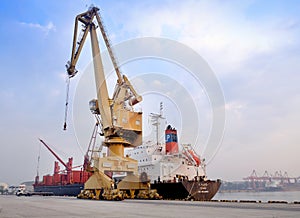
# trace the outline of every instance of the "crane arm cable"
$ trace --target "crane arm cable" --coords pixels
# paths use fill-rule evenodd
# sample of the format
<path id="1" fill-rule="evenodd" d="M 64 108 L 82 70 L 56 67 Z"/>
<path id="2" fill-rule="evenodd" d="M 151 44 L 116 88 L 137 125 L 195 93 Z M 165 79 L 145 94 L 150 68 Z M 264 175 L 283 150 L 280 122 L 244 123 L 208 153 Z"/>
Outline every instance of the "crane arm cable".
<path id="1" fill-rule="evenodd" d="M 41 144 L 39 144 L 39 150 L 37 162 L 37 176 L 39 176 L 39 172 L 40 158 L 41 148 Z"/>
<path id="2" fill-rule="evenodd" d="M 63 130 L 66 130 L 67 128 L 67 116 L 68 112 L 69 96 L 69 91 L 70 81 L 70 77 L 67 77 L 66 84 L 67 82 L 66 93 L 66 99 L 65 108 L 65 112 L 64 123 Z"/>

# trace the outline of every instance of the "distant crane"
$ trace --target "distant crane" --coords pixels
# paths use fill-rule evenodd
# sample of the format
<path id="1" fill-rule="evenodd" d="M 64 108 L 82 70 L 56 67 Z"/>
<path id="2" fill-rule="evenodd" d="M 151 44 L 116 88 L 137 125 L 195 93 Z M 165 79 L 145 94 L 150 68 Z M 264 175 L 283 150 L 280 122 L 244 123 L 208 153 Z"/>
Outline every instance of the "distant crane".
<path id="1" fill-rule="evenodd" d="M 292 182 L 292 181 L 296 183 L 298 181 L 297 178 L 291 177 L 289 177 L 287 172 L 282 173 L 281 171 L 277 171 L 273 174 L 275 175 L 270 174 L 267 170 L 265 170 L 263 175 L 261 176 L 258 175 L 256 171 L 257 170 L 253 170 L 251 174 L 247 177 L 243 178 L 243 180 L 248 181 L 249 181 L 251 185 L 250 188 L 253 188 L 251 189 L 256 190 L 262 187 L 264 182 L 265 183 L 268 182 L 277 181 L 282 185 L 288 183 L 288 184 Z"/>

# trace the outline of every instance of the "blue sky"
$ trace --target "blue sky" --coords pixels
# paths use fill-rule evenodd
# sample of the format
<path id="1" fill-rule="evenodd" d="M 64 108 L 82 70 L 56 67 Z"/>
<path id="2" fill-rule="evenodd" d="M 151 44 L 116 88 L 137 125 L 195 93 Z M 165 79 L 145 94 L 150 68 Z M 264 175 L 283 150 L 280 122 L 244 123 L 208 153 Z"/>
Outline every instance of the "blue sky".
<path id="1" fill-rule="evenodd" d="M 226 101 L 226 127 L 223 141 L 218 153 L 208 167 L 208 175 L 213 178 L 219 178 L 227 180 L 236 180 L 245 177 L 255 169 L 262 174 L 265 169 L 272 173 L 278 170 L 286 171 L 293 176 L 299 176 L 300 172 L 298 167 L 300 114 L 300 94 L 299 89 L 300 73 L 300 3 L 296 1 L 192 1 L 78 1 L 32 1 L 2 1 L 0 11 L 1 22 L 0 29 L 1 86 L 0 93 L 1 138 L 0 167 L 0 181 L 16 184 L 25 180 L 32 180 L 36 174 L 37 158 L 40 144 L 36 138 L 40 137 L 54 146 L 59 154 L 65 159 L 70 156 L 74 157 L 76 163 L 81 164 L 84 146 L 77 144 L 71 118 L 68 132 L 62 132 L 64 113 L 65 89 L 65 64 L 70 57 L 75 15 L 85 11 L 90 4 L 100 7 L 102 17 L 113 45 L 138 37 L 162 37 L 175 40 L 192 48 L 206 60 L 217 76 L 222 87 Z M 203 134 L 201 139 L 204 144 L 209 132 L 209 99 L 203 98 L 199 103 L 202 108 L 200 118 L 202 122 Z M 54 157 L 42 146 L 41 153 L 40 174 L 52 173 Z M 77 66 L 78 70 L 84 70 L 91 60 L 89 40 L 83 50 Z M 80 83 L 80 75 L 71 83 L 71 97 L 75 95 L 76 85 Z M 157 72 L 161 66 L 161 73 L 171 66 L 157 64 L 150 69 Z M 126 69 L 134 70 L 135 65 L 128 65 Z M 139 67 L 139 72 L 144 71 Z"/>

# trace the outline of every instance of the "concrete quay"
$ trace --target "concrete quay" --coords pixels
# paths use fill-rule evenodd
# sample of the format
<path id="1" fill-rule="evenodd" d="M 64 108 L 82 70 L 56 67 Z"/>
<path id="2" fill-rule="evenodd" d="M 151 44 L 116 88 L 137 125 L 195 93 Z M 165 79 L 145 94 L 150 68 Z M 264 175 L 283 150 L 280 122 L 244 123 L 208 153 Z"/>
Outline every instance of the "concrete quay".
<path id="1" fill-rule="evenodd" d="M 158 218 L 167 217 L 242 217 L 300 217 L 300 204 L 293 204 L 251 203 L 229 202 L 202 202 L 155 200 L 138 200 L 108 201 L 83 200 L 72 197 L 40 196 L 21 197 L 5 195 L 0 195 L 0 218 L 10 218 L 29 217 L 33 218 L 40 217 L 52 218 L 64 217 L 68 218 L 91 217 L 152 217 Z"/>

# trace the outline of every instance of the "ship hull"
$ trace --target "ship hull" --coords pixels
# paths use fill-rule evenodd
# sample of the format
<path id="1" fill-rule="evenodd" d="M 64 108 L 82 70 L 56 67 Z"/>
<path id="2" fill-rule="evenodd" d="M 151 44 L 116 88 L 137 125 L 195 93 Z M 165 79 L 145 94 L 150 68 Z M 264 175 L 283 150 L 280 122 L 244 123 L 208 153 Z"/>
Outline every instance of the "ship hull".
<path id="1" fill-rule="evenodd" d="M 187 200 L 206 201 L 211 200 L 217 192 L 218 191 L 221 184 L 220 180 L 213 181 L 209 180 L 205 181 L 193 181 L 183 180 L 185 181 L 173 182 L 167 182 L 155 183 L 151 184 L 151 189 L 156 189 L 159 194 L 164 198 L 162 199 L 170 199 L 174 200 L 178 199 L 181 200 L 185 199 Z"/>
<path id="2" fill-rule="evenodd" d="M 77 196 L 81 191 L 84 187 L 84 185 L 83 183 L 79 183 L 79 184 L 58 185 L 51 185 L 45 186 L 47 185 L 34 186 L 34 192 L 42 192 L 53 193 L 53 195 L 58 196 Z"/>

